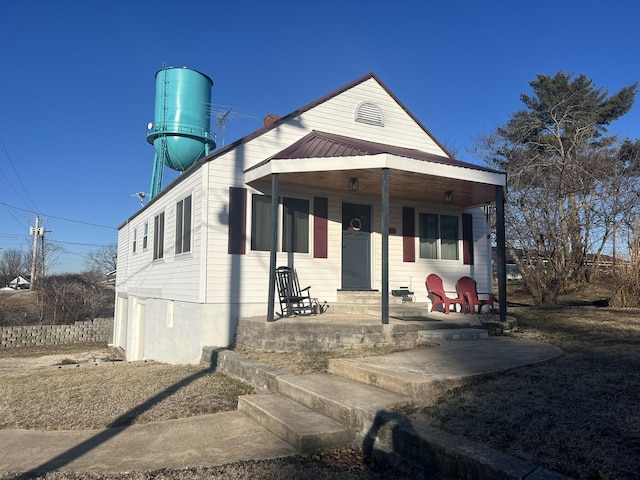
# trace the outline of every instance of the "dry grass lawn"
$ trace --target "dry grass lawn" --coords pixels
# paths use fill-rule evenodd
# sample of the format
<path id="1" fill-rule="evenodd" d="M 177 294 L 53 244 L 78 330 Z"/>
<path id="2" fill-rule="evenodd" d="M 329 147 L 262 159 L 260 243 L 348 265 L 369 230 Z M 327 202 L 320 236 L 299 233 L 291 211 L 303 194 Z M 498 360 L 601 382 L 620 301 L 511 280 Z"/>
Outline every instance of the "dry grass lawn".
<path id="1" fill-rule="evenodd" d="M 24 360 L 41 355 L 46 351 L 48 356 L 62 359 L 64 366 L 43 368 L 0 371 L 0 383 L 2 387 L 0 398 L 0 429 L 64 430 L 69 429 L 94 429 L 172 419 L 236 409 L 238 395 L 253 392 L 252 388 L 240 382 L 200 366 L 171 366 L 152 362 L 148 363 L 107 362 L 96 365 L 86 363 L 74 364 L 65 358 L 77 358 L 82 348 L 95 353 L 97 345 L 77 345 L 56 347 L 16 348 L 11 352 L 21 355 Z M 9 352 L 1 350 L 0 365 Z"/>

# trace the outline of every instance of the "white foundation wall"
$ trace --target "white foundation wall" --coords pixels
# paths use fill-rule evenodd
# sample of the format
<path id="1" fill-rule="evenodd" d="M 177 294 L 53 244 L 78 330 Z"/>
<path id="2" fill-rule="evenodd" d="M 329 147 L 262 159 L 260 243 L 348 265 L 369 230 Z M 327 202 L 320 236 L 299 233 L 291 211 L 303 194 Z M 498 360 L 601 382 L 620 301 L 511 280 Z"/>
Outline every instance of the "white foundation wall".
<path id="1" fill-rule="evenodd" d="M 231 312 L 247 311 L 247 316 L 251 316 L 251 310 L 240 309 L 238 305 L 224 304 L 204 304 L 153 298 L 142 298 L 131 296 L 118 298 L 116 326 L 114 330 L 114 343 L 125 350 L 127 360 L 132 361 L 152 360 L 172 364 L 199 364 L 203 346 L 229 347 L 233 344 L 237 322 L 237 313 Z M 127 332 L 126 338 L 123 337 L 123 331 Z"/>

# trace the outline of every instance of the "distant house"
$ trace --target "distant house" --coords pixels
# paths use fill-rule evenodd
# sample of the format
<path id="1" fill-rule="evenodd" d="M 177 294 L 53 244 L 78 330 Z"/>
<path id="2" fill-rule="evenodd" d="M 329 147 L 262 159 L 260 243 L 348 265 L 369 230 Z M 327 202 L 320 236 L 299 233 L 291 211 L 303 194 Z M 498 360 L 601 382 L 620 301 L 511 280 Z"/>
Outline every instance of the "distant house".
<path id="1" fill-rule="evenodd" d="M 507 255 L 506 260 L 505 271 L 507 280 L 515 281 L 519 281 L 523 279 L 522 273 L 517 263 L 517 259 L 522 264 L 526 265 L 527 252 L 531 256 L 536 256 L 542 260 L 543 264 L 546 264 L 548 260 L 544 252 L 535 251 L 533 252 L 516 249 L 513 256 Z M 604 254 L 598 254 L 586 254 L 585 265 L 591 268 L 597 267 L 605 270 L 609 269 L 617 264 L 622 265 L 626 264 L 627 260 Z M 493 249 L 494 274 L 497 275 L 498 265 L 498 256 L 495 246 Z"/>
<path id="2" fill-rule="evenodd" d="M 30 283 L 29 279 L 21 275 L 18 276 L 11 280 L 7 286 L 14 289 L 29 289 L 30 287 Z"/>
<path id="3" fill-rule="evenodd" d="M 106 286 L 113 287 L 115 286 L 116 278 L 116 274 L 117 270 L 112 270 L 105 275 L 105 279 L 101 283 Z"/>
<path id="4" fill-rule="evenodd" d="M 459 277 L 467 275 L 477 279 L 479 291 L 491 291 L 492 279 L 490 228 L 482 208 L 502 197 L 506 174 L 455 159 L 374 74 L 368 74 L 283 117 L 268 116 L 263 128 L 199 160 L 119 227 L 118 240 L 114 345 L 124 349 L 128 360 L 153 359 L 170 363 L 197 363 L 203 346 L 225 347 L 233 344 L 238 318 L 274 315 L 273 281 L 276 265 L 294 266 L 302 282 L 312 285 L 313 296 L 330 303 L 336 302 L 339 290 L 380 292 L 381 298 L 403 285 L 414 289 L 417 301 L 427 302 L 424 280 L 428 273 L 439 273 L 450 291 Z"/>

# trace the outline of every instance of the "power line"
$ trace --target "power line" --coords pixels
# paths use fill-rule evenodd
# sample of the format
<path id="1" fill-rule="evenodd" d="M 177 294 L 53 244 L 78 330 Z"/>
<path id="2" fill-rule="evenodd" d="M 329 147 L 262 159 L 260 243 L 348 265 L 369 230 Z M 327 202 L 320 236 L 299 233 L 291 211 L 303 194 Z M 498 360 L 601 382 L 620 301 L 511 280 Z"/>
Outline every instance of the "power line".
<path id="1" fill-rule="evenodd" d="M 13 219 L 16 223 L 22 227 L 25 227 L 9 208 L 2 200 L 0 197 L 0 203 L 5 206 L 5 208 L 9 214 Z"/>
<path id="2" fill-rule="evenodd" d="M 56 219 L 59 220 L 82 224 L 97 227 L 110 229 L 117 230 L 117 227 L 110 226 L 72 219 L 41 213 L 31 210 L 25 209 L 11 205 L 6 203 L 0 199 L 0 203 L 6 207 L 12 208 L 17 210 Z"/>
<path id="3" fill-rule="evenodd" d="M 84 243 L 70 242 L 55 240 L 50 240 L 55 243 L 56 243 L 72 245 L 81 246 L 99 247 L 103 247 L 107 246 L 114 245 L 114 243 L 104 244 L 98 244 Z"/>
<path id="4" fill-rule="evenodd" d="M 8 160 L 17 178 L 20 185 L 34 208 L 37 209 L 34 201 L 30 196 L 28 191 L 25 187 L 15 167 L 10 154 L 1 136 L 0 137 L 0 143 L 1 143 Z M 7 182 L 13 191 L 22 199 L 18 193 L 13 187 L 11 183 L 7 177 L 2 173 L 3 177 L 7 180 Z"/>
<path id="5" fill-rule="evenodd" d="M 25 238 L 28 236 L 23 234 L 5 233 L 0 233 L 0 237 L 11 238 Z"/>
<path id="6" fill-rule="evenodd" d="M 92 258 L 87 255 L 82 254 L 68 250 L 65 249 L 64 252 L 69 255 L 74 255 L 78 257 L 80 257 L 86 260 Z"/>

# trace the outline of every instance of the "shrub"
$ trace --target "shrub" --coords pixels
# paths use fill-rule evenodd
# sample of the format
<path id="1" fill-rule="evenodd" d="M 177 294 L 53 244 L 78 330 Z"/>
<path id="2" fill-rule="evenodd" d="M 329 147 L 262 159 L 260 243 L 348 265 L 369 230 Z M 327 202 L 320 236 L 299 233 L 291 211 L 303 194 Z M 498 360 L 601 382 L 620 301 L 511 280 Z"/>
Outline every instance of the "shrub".
<path id="1" fill-rule="evenodd" d="M 612 274 L 614 289 L 614 293 L 610 301 L 611 306 L 620 308 L 629 307 L 640 307 L 640 239 L 636 239 L 630 260 L 621 264 L 617 265 Z"/>
<path id="2" fill-rule="evenodd" d="M 42 324 L 72 324 L 78 321 L 90 320 L 99 316 L 111 315 L 113 311 L 113 291 L 106 287 L 92 282 L 80 275 L 73 275 L 68 274 L 48 277 L 41 282 L 38 288 Z"/>

